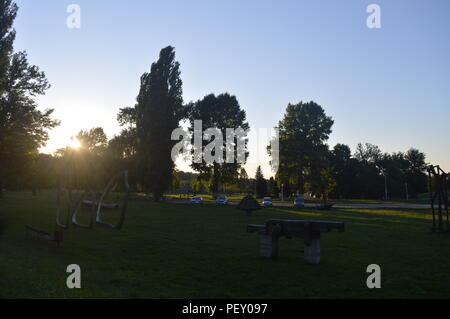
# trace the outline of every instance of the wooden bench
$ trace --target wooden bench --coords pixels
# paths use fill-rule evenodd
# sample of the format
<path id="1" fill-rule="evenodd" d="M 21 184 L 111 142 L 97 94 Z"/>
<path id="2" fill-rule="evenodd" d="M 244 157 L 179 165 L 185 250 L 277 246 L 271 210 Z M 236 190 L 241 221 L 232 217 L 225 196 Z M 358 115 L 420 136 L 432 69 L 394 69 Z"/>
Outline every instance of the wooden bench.
<path id="1" fill-rule="evenodd" d="M 335 230 L 339 232 L 344 232 L 344 222 L 324 221 L 292 220 L 276 219 L 272 219 L 261 225 L 251 224 L 247 225 L 247 232 L 253 233 L 257 232 L 260 236 L 260 253 L 262 257 L 278 257 L 278 239 L 281 237 L 292 238 L 296 237 L 304 239 L 304 258 L 308 263 L 317 264 L 320 262 L 320 234 L 324 232 L 329 232 Z"/>

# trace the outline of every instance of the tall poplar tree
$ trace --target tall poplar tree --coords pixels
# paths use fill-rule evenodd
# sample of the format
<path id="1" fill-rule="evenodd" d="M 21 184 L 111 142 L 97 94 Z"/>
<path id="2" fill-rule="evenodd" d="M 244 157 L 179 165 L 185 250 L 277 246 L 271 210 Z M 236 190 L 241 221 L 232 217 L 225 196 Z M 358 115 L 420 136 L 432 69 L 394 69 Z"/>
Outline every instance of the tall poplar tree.
<path id="1" fill-rule="evenodd" d="M 255 188 L 256 196 L 258 197 L 262 197 L 266 196 L 267 192 L 267 184 L 266 180 L 263 175 L 262 171 L 261 166 L 258 166 L 255 175 Z"/>

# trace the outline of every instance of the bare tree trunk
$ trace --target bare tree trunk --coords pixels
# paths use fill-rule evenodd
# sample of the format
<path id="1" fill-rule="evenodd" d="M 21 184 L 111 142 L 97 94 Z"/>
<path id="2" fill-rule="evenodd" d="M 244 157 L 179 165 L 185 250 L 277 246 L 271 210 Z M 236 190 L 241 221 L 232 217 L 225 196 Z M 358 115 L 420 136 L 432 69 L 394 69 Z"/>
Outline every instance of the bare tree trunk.
<path id="1" fill-rule="evenodd" d="M 304 194 L 304 182 L 303 173 L 301 169 L 297 174 L 297 185 L 299 193 L 302 197 Z"/>
<path id="2" fill-rule="evenodd" d="M 323 196 L 324 205 L 327 205 L 328 195 L 325 193 L 324 192 L 322 196 Z"/>

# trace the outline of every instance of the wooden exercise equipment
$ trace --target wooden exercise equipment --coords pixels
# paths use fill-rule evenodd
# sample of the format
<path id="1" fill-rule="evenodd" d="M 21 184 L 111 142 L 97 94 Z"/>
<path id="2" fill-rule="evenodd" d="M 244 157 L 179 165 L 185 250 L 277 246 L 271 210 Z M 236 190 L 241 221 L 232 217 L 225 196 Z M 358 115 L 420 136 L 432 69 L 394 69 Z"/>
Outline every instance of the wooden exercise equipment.
<path id="1" fill-rule="evenodd" d="M 122 228 L 124 221 L 128 202 L 130 194 L 130 189 L 128 181 L 128 171 L 122 171 L 115 175 L 111 179 L 107 185 L 101 196 L 97 206 L 96 221 L 98 225 L 118 230 Z M 110 208 L 111 204 L 106 203 L 104 201 L 110 193 L 116 189 L 119 184 L 120 178 L 123 178 L 123 183 L 125 194 L 124 198 L 121 204 L 122 205 L 116 204 L 121 210 L 118 222 L 116 224 L 112 224 L 105 222 L 102 218 L 102 209 L 105 209 L 106 207 Z"/>
<path id="2" fill-rule="evenodd" d="M 55 231 L 53 235 L 53 236 L 46 232 L 37 229 L 29 225 L 26 225 L 26 236 L 28 237 L 32 237 L 40 239 L 45 241 L 54 242 L 59 246 L 62 243 L 63 239 L 63 232 L 59 231 Z"/>
<path id="3" fill-rule="evenodd" d="M 448 182 L 449 174 L 445 172 L 438 166 L 430 166 L 427 168 L 428 176 L 428 184 L 432 213 L 432 222 L 433 220 L 432 229 L 433 232 L 450 232 L 449 213 Z M 444 212 L 446 215 L 446 223 L 444 228 Z M 437 205 L 436 210 L 435 207 L 436 203 Z"/>

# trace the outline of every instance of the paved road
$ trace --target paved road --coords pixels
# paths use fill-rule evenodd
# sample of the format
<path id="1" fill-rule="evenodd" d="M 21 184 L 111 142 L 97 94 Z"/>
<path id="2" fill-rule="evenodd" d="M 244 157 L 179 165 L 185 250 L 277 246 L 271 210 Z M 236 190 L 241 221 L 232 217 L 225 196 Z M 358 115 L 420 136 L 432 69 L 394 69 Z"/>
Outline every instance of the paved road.
<path id="1" fill-rule="evenodd" d="M 378 209 L 387 208 L 412 209 L 429 209 L 431 208 L 430 204 L 390 204 L 386 203 L 386 204 L 382 203 L 378 204 L 362 203 L 337 203 L 332 207 L 339 208 L 380 208 Z M 272 206 L 279 207 L 293 207 L 293 203 L 280 203 L 274 202 Z M 170 202 L 177 203 L 190 203 L 190 200 L 186 199 L 175 199 Z M 311 203 L 306 203 L 304 207 L 312 208 L 317 207 L 317 204 Z M 211 201 L 205 201 L 204 204 L 215 204 L 215 202 Z M 237 205 L 237 202 L 231 202 L 230 200 L 229 205 Z"/>

